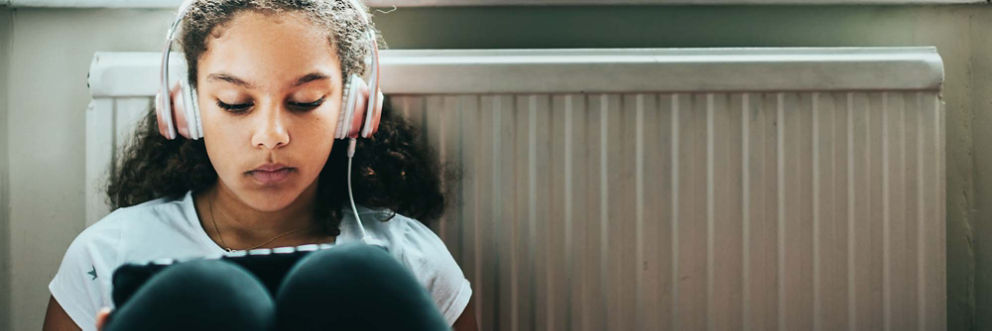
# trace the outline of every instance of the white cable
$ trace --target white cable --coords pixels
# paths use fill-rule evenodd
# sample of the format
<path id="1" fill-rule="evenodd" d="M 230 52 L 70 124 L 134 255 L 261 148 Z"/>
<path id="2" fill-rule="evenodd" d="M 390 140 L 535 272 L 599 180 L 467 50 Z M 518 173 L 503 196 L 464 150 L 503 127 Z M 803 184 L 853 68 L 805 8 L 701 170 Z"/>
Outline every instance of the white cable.
<path id="1" fill-rule="evenodd" d="M 351 180 L 352 174 L 352 163 L 356 142 L 356 138 L 351 138 L 349 142 L 349 147 L 347 171 L 347 184 L 350 204 L 361 236 L 361 239 L 364 243 L 369 244 L 369 240 L 356 207 L 354 200 Z"/>

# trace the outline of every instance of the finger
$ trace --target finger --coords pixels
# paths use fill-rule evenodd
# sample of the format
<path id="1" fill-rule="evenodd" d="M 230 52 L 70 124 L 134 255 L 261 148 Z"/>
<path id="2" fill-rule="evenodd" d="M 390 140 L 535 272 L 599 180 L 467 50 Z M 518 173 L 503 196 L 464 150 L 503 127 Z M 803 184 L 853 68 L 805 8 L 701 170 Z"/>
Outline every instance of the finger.
<path id="1" fill-rule="evenodd" d="M 111 312 L 111 308 L 107 307 L 103 307 L 97 312 L 96 319 L 96 326 L 97 330 L 102 330 L 104 327 L 109 316 Z"/>

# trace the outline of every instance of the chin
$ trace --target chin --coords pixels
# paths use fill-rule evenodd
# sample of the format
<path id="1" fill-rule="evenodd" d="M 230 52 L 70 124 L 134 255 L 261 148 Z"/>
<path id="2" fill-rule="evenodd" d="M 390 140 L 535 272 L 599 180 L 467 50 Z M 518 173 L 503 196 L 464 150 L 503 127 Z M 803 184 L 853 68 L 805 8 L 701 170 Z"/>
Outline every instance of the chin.
<path id="1" fill-rule="evenodd" d="M 244 201 L 246 204 L 259 211 L 268 212 L 273 212 L 285 209 L 294 202 L 296 195 L 291 198 L 285 195 L 255 194 L 250 194 L 250 197 Z"/>
<path id="2" fill-rule="evenodd" d="M 278 211 L 286 208 L 292 204 L 302 193 L 302 189 L 286 186 L 280 187 L 249 188 L 243 191 L 239 195 L 245 204 L 259 211 L 270 212 Z"/>

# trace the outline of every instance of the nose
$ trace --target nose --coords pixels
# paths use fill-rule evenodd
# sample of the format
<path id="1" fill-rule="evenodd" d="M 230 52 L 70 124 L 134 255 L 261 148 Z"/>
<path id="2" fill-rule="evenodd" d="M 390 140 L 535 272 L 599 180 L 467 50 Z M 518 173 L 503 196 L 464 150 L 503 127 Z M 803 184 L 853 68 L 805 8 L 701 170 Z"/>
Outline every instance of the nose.
<path id="1" fill-rule="evenodd" d="M 257 117 L 255 123 L 255 128 L 251 142 L 253 146 L 258 148 L 273 149 L 279 148 L 289 144 L 290 140 L 290 136 L 286 126 L 283 110 L 279 105 L 271 105 L 256 108 Z"/>

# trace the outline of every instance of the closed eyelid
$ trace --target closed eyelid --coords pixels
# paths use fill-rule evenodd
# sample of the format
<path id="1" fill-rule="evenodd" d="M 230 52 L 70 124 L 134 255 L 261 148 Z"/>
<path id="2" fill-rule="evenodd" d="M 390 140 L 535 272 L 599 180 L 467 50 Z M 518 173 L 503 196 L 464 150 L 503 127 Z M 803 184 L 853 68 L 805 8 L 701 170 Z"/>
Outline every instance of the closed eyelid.
<path id="1" fill-rule="evenodd" d="M 251 98 L 216 98 L 217 101 L 220 102 L 227 104 L 245 104 L 254 103 L 254 100 Z"/>

